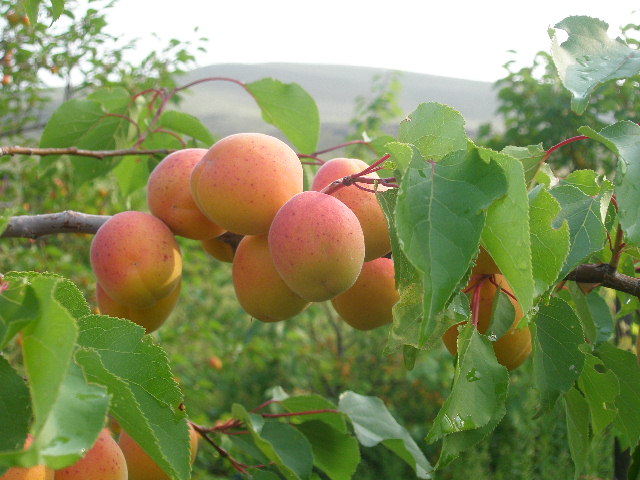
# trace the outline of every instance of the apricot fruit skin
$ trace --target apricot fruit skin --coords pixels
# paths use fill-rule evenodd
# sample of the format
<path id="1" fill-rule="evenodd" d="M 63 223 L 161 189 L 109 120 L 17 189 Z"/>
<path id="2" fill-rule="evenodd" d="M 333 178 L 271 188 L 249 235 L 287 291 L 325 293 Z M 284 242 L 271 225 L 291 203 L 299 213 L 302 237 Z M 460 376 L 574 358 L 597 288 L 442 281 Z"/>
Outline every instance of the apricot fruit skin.
<path id="1" fill-rule="evenodd" d="M 472 275 L 483 275 L 502 274 L 498 267 L 495 263 L 493 259 L 484 247 L 480 246 L 479 251 L 478 257 L 476 259 L 474 267 L 472 269 Z"/>
<path id="2" fill-rule="evenodd" d="M 55 475 L 55 480 L 125 480 L 129 479 L 127 466 L 123 452 L 111 435 L 109 429 L 104 428 L 101 432 L 95 444 L 87 453 L 84 457 L 73 465 L 60 470 L 56 470 Z"/>
<path id="3" fill-rule="evenodd" d="M 374 193 L 362 190 L 353 185 L 347 187 L 343 187 L 330 194 L 343 202 L 354 212 L 360 223 L 363 231 L 365 242 L 365 262 L 384 256 L 391 251 L 390 237 L 387 222 L 383 211 Z M 343 158 L 334 158 L 324 163 L 317 171 L 310 190 L 320 191 L 334 181 L 349 175 L 358 173 L 369 167 L 367 163 L 359 159 Z M 368 178 L 379 178 L 378 174 L 374 172 L 364 176 Z M 377 190 L 381 192 L 389 188 L 378 184 Z M 368 184 L 364 187 L 372 190 L 377 187 Z"/>
<path id="4" fill-rule="evenodd" d="M 233 282 L 237 300 L 247 313 L 253 317 L 264 322 L 274 322 L 288 319 L 300 313 L 309 305 L 308 301 L 302 299 L 287 286 L 276 270 L 271 255 L 266 234 L 258 236 L 246 236 L 240 241 L 234 258 L 232 270 Z"/>
<path id="5" fill-rule="evenodd" d="M 232 264 L 235 253 L 233 246 L 217 237 L 213 238 L 201 240 L 202 246 L 207 253 L 214 258 L 220 261 Z"/>
<path id="6" fill-rule="evenodd" d="M 142 448 L 127 432 L 123 430 L 120 435 L 118 443 L 126 459 L 128 468 L 129 480 L 170 480 L 170 478 L 151 458 Z M 190 424 L 189 426 L 191 463 L 193 463 L 197 453 L 199 436 Z"/>
<path id="7" fill-rule="evenodd" d="M 303 170 L 297 154 L 285 143 L 273 136 L 257 133 L 239 133 L 222 138 L 212 146 L 194 168 L 191 177 L 191 187 L 194 200 L 206 217 L 228 231 L 243 235 L 266 234 L 275 215 L 283 204 L 293 196 L 303 191 Z"/>
<path id="8" fill-rule="evenodd" d="M 353 285 L 361 271 L 364 259 L 364 238 L 360 224 L 356 216 L 344 203 L 332 196 L 314 191 L 306 191 L 291 198 L 279 211 L 274 219 L 268 235 L 268 240 L 275 268 L 289 288 L 303 299 L 313 302 L 328 300 L 345 291 Z"/>
<path id="9" fill-rule="evenodd" d="M 529 356 L 532 350 L 531 344 L 532 340 L 529 326 L 519 329 L 517 326 L 523 315 L 519 302 L 509 297 L 515 308 L 515 319 L 509 330 L 493 344 L 494 352 L 499 363 L 512 370 L 521 365 Z M 479 288 L 481 288 L 478 318 L 478 331 L 484 335 L 490 324 L 494 299 L 498 289 L 491 281 L 485 280 Z M 449 328 L 442 337 L 446 347 L 453 356 L 457 353 L 457 346 L 458 328 L 460 324 L 456 324 Z M 512 292 L 503 274 L 496 274 L 492 277 L 500 287 Z M 468 283 L 468 287 L 472 286 L 482 279 L 483 275 L 472 275 Z"/>
<path id="10" fill-rule="evenodd" d="M 120 304 L 109 297 L 99 283 L 96 288 L 96 293 L 97 301 L 100 313 L 109 316 L 127 319 L 145 328 L 146 333 L 150 333 L 158 329 L 167 319 L 175 307 L 179 298 L 181 289 L 181 280 L 173 291 L 150 307 L 146 308 L 136 308 Z"/>
<path id="11" fill-rule="evenodd" d="M 0 478 L 0 480 L 54 480 L 54 470 L 42 465 L 37 466 L 25 468 L 21 467 L 13 467 L 6 471 Z M 33 440 L 32 436 L 29 434 L 25 443 L 24 447 L 28 448 L 31 444 Z"/>
<path id="12" fill-rule="evenodd" d="M 205 217 L 196 204 L 191 193 L 190 182 L 191 174 L 194 167 L 208 150 L 201 148 L 188 148 L 173 152 L 164 158 L 154 169 L 150 174 L 147 186 L 147 200 L 150 212 L 162 220 L 171 229 L 174 234 L 190 239 L 201 240 L 216 237 L 224 233 L 223 229 Z"/>
<path id="13" fill-rule="evenodd" d="M 392 308 L 399 299 L 399 294 L 395 285 L 395 272 L 393 259 L 382 257 L 364 263 L 359 277 L 351 288 L 331 300 L 333 306 L 342 319 L 352 327 L 361 330 L 370 330 L 393 322 Z"/>
<path id="14" fill-rule="evenodd" d="M 121 304 L 137 308 L 149 308 L 168 295 L 174 290 L 181 278 L 182 260 L 179 247 L 172 232 L 160 219 L 147 213 L 135 211 L 125 211 L 114 215 L 99 228 L 91 243 L 90 254 L 91 265 L 98 282 L 110 298 Z"/>

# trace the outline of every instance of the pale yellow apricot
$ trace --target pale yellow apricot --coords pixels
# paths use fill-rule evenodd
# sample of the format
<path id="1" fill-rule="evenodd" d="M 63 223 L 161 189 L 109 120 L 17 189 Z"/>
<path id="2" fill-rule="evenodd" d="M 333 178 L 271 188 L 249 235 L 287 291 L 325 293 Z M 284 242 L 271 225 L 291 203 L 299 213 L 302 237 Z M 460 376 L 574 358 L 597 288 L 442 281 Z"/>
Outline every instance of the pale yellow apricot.
<path id="1" fill-rule="evenodd" d="M 193 168 L 208 150 L 201 148 L 187 148 L 170 153 L 158 164 L 150 174 L 147 185 L 147 199 L 150 212 L 159 218 L 177 235 L 192 239 L 201 240 L 216 237 L 224 233 L 224 229 L 209 220 L 198 208 L 192 196 L 190 185 L 190 179 Z"/>
<path id="2" fill-rule="evenodd" d="M 90 256 L 91 264 L 97 280 L 108 296 L 120 304 L 137 308 L 149 308 L 168 295 L 175 289 L 181 277 L 182 261 L 179 247 L 172 232 L 159 218 L 143 212 L 127 211 L 116 214 L 105 222 L 98 230 L 91 243 Z"/>
<path id="3" fill-rule="evenodd" d="M 273 218 L 282 205 L 294 195 L 303 191 L 303 170 L 297 154 L 284 142 L 273 136 L 257 133 L 240 133 L 225 137 L 214 144 L 193 169 L 191 177 L 191 187 L 194 200 L 204 214 L 212 221 L 228 231 L 243 235 L 266 234 Z"/>

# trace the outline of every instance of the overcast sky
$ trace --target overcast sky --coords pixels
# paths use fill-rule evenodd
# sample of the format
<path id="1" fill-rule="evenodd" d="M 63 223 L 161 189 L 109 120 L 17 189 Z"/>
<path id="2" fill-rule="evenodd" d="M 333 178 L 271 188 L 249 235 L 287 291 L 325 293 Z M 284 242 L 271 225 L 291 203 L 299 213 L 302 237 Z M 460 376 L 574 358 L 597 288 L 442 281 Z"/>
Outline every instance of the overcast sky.
<path id="1" fill-rule="evenodd" d="M 520 64 L 529 64 L 538 50 L 550 50 L 547 29 L 569 15 L 587 15 L 599 18 L 609 23 L 612 34 L 617 35 L 620 26 L 633 21 L 640 24 L 640 4 L 634 0 L 539 0 L 532 2 L 513 1 L 409 0 L 324 0 L 320 1 L 290 0 L 164 0 L 144 1 L 120 0 L 110 13 L 110 30 L 127 38 L 140 37 L 141 52 L 162 45 L 150 35 L 155 33 L 165 40 L 194 38 L 194 28 L 198 26 L 197 36 L 208 37 L 207 53 L 198 56 L 199 66 L 221 63 L 247 63 L 280 62 L 338 64 L 370 66 L 470 79 L 493 81 L 504 76 L 503 63 L 515 58 Z M 509 50 L 517 50 L 515 56 Z"/>

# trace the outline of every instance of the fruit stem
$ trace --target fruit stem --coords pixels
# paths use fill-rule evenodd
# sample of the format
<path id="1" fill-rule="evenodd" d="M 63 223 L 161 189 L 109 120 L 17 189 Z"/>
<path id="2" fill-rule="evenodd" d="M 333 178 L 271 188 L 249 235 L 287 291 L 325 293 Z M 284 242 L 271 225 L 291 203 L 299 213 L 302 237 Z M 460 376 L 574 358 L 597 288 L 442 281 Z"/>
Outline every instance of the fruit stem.
<path id="1" fill-rule="evenodd" d="M 582 135 L 578 136 L 572 137 L 561 142 L 553 146 L 547 150 L 543 159 L 543 163 L 547 161 L 551 154 L 560 148 L 566 145 L 580 140 L 589 139 L 590 137 Z"/>

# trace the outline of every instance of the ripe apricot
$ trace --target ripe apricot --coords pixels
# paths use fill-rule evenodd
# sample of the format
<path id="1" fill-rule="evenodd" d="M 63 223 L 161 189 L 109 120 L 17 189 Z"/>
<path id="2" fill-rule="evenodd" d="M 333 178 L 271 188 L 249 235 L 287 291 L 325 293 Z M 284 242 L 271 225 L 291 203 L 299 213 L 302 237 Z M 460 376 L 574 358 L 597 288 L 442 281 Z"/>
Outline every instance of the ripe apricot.
<path id="1" fill-rule="evenodd" d="M 111 435 L 109 429 L 104 428 L 101 432 L 95 444 L 87 453 L 84 457 L 73 465 L 60 470 L 56 470 L 55 475 L 55 480 L 128 480 L 128 471 L 126 462 L 122 451 Z"/>
<path id="2" fill-rule="evenodd" d="M 382 257 L 365 263 L 359 276 L 353 286 L 343 293 L 331 300 L 336 311 L 342 319 L 354 328 L 361 330 L 370 330 L 392 322 L 393 318 L 392 307 L 399 299 L 399 294 L 395 285 L 395 273 L 393 259 Z"/>
<path id="3" fill-rule="evenodd" d="M 17 467 L 12 467 L 0 477 L 0 480 L 54 480 L 54 471 L 51 469 L 42 465 L 27 468 Z M 25 448 L 28 448 L 31 444 L 33 440 L 32 436 L 29 434 L 25 443 Z"/>
<path id="4" fill-rule="evenodd" d="M 476 259 L 475 264 L 472 270 L 472 275 L 486 275 L 499 274 L 501 273 L 499 269 L 495 263 L 493 259 L 484 247 L 480 246 L 478 255 Z"/>
<path id="5" fill-rule="evenodd" d="M 127 319 L 145 328 L 146 333 L 150 333 L 158 329 L 166 320 L 173 310 L 179 298 L 181 287 L 181 281 L 167 296 L 160 299 L 153 305 L 147 308 L 137 308 L 120 304 L 109 297 L 99 283 L 96 288 L 96 292 L 99 309 L 101 314 Z"/>
<path id="6" fill-rule="evenodd" d="M 303 170 L 296 153 L 284 142 L 272 136 L 258 133 L 240 133 L 225 137 L 212 146 L 194 168 L 191 177 L 191 187 L 194 200 L 204 214 L 212 221 L 228 231 L 243 235 L 266 234 L 275 215 L 282 205 L 294 195 L 303 191 Z"/>
<path id="7" fill-rule="evenodd" d="M 202 240 L 201 239 L 201 243 L 205 251 L 210 255 L 220 261 L 228 263 L 232 263 L 235 253 L 234 249 L 232 245 L 222 240 L 218 237 L 208 239 Z"/>
<path id="8" fill-rule="evenodd" d="M 347 205 L 356 215 L 361 225 L 365 241 L 365 262 L 384 256 L 391 251 L 390 237 L 387 222 L 382 209 L 374 193 L 359 189 L 355 186 L 347 186 L 335 191 L 331 195 L 337 198 Z M 317 171 L 310 190 L 320 191 L 335 180 L 361 172 L 369 166 L 366 162 L 358 159 L 344 158 L 334 158 L 324 163 Z M 379 178 L 378 174 L 374 172 L 364 176 L 370 178 Z M 379 185 L 376 190 L 383 191 L 389 188 Z M 366 185 L 366 188 L 374 189 L 374 185 Z"/>
<path id="9" fill-rule="evenodd" d="M 170 229 L 158 218 L 144 212 L 126 211 L 114 215 L 99 228 L 91 243 L 90 254 L 91 264 L 98 282 L 110 298 L 123 305 L 138 308 L 149 308 L 168 295 L 175 289 L 181 278 L 182 261 L 179 247 Z"/>
<path id="10" fill-rule="evenodd" d="M 265 322 L 274 322 L 288 319 L 303 311 L 310 304 L 292 291 L 281 278 L 274 265 L 266 235 L 246 236 L 240 241 L 234 257 L 232 271 L 234 288 L 238 301 L 245 311 L 255 318 Z"/>
<path id="11" fill-rule="evenodd" d="M 306 191 L 293 197 L 278 211 L 269 231 L 268 240 L 275 268 L 289 288 L 301 297 L 309 301 L 321 301 L 328 300 L 345 291 L 353 285 L 361 271 L 364 259 L 364 238 L 360 224 L 356 216 L 344 203 L 332 196 L 314 191 Z"/>
<path id="12" fill-rule="evenodd" d="M 208 150 L 201 148 L 187 148 L 170 153 L 154 168 L 149 177 L 147 187 L 147 199 L 150 212 L 165 222 L 170 229 L 177 235 L 192 239 L 201 240 L 216 237 L 224 233 L 224 229 L 209 220 L 198 208 L 192 196 L 190 185 L 191 174 L 194 167 Z"/>
<path id="13" fill-rule="evenodd" d="M 170 480 L 170 478 L 151 458 L 142 448 L 124 429 L 121 433 L 118 443 L 126 459 L 129 476 L 129 480 Z M 191 463 L 193 463 L 197 454 L 199 435 L 191 425 L 189 425 Z"/>
<path id="14" fill-rule="evenodd" d="M 522 329 L 517 328 L 518 322 L 522 319 L 523 313 L 517 301 L 509 297 L 515 309 L 515 316 L 513 324 L 505 334 L 492 344 L 499 363 L 511 370 L 516 368 L 526 360 L 531 352 L 531 333 L 528 326 Z M 496 274 L 492 276 L 495 284 L 485 275 L 472 275 L 467 286 L 472 289 L 475 284 L 480 290 L 480 300 L 478 304 L 478 331 L 484 334 L 489 327 L 491 319 L 494 300 L 498 290 L 497 284 L 503 289 L 512 292 L 503 274 Z M 458 328 L 460 324 L 456 324 L 448 329 L 442 337 L 446 347 L 453 356 L 457 353 L 457 346 Z"/>

